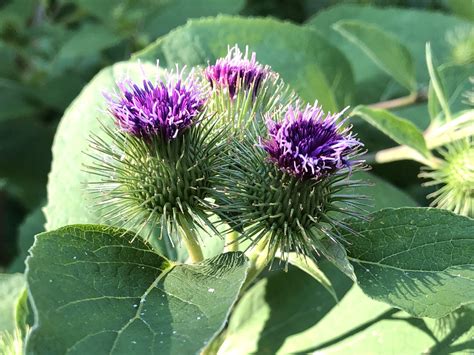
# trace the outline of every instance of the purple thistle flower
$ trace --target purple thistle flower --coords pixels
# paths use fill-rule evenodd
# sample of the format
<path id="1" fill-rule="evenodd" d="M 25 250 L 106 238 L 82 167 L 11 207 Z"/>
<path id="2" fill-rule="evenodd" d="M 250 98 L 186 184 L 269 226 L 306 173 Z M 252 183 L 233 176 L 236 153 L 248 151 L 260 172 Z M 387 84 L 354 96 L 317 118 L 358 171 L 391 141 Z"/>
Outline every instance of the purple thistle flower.
<path id="1" fill-rule="evenodd" d="M 340 170 L 351 166 L 350 159 L 357 154 L 363 144 L 353 137 L 349 127 L 343 128 L 344 120 L 338 122 L 339 117 L 345 112 L 343 111 L 335 115 L 327 114 L 325 118 L 321 107 L 318 107 L 316 102 L 313 106 L 309 105 L 302 111 L 297 108 L 290 107 L 286 113 L 283 122 L 275 122 L 268 118 L 267 123 L 269 138 L 261 141 L 260 146 L 269 154 L 269 160 L 275 163 L 281 170 L 301 179 L 308 179 L 319 180 Z"/>
<path id="2" fill-rule="evenodd" d="M 218 59 L 215 64 L 208 66 L 205 70 L 205 75 L 209 82 L 212 88 L 227 88 L 230 96 L 233 99 L 241 88 L 246 91 L 251 90 L 254 98 L 257 94 L 262 81 L 270 75 L 270 67 L 259 64 L 256 60 L 256 55 L 253 51 L 249 60 L 248 57 L 248 47 L 244 56 L 237 46 L 237 45 L 229 49 L 226 57 Z"/>
<path id="3" fill-rule="evenodd" d="M 108 111 L 115 117 L 117 125 L 124 131 L 140 138 L 147 139 L 157 135 L 167 140 L 175 139 L 179 134 L 194 123 L 196 117 L 202 112 L 205 101 L 203 92 L 196 82 L 189 78 L 183 80 L 181 73 L 177 73 L 176 78 L 169 74 L 167 82 L 159 81 L 154 84 L 148 80 L 143 80 L 141 87 L 128 79 L 118 84 L 120 94 L 104 94 L 108 103 Z"/>

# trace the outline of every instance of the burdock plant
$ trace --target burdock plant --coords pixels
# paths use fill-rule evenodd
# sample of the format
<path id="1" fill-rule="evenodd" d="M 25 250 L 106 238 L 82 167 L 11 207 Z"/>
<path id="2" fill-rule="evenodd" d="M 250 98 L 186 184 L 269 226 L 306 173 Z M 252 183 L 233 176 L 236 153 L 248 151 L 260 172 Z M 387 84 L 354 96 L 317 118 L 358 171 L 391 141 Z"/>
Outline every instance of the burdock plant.
<path id="1" fill-rule="evenodd" d="M 272 259 L 278 249 L 285 255 L 292 251 L 307 257 L 311 257 L 318 253 L 326 253 L 327 243 L 340 243 L 340 232 L 350 230 L 350 227 L 340 220 L 344 216 L 362 217 L 359 212 L 363 197 L 347 193 L 349 188 L 359 185 L 361 181 L 351 180 L 352 172 L 363 168 L 363 162 L 357 159 L 363 145 L 353 135 L 343 116 L 344 111 L 337 114 L 324 114 L 322 108 L 316 104 L 301 108 L 298 104 L 289 107 L 283 114 L 279 111 L 266 114 L 266 133 L 256 141 L 251 134 L 245 139 L 235 144 L 232 151 L 234 163 L 222 165 L 216 184 L 221 203 L 218 208 L 234 218 L 234 225 L 243 228 L 242 238 L 249 239 L 254 247 L 256 259 L 265 250 L 265 258 L 259 262 L 262 266 Z"/>
<path id="2" fill-rule="evenodd" d="M 150 238 L 155 226 L 161 226 L 161 237 L 166 236 L 175 242 L 181 236 L 193 261 L 202 260 L 202 254 L 198 240 L 198 229 L 214 228 L 208 219 L 208 203 L 205 201 L 211 188 L 210 182 L 217 160 L 217 152 L 223 150 L 206 108 L 207 91 L 191 73 L 187 76 L 177 70 L 165 75 L 164 79 L 153 82 L 145 78 L 141 84 L 127 80 L 118 84 L 119 92 L 105 94 L 108 105 L 108 112 L 115 122 L 114 129 L 104 124 L 103 129 L 109 138 L 107 142 L 98 136 L 91 137 L 92 156 L 96 159 L 90 171 L 100 179 L 90 184 L 97 197 L 105 218 L 114 224 L 136 231 L 137 235 L 146 230 L 145 240 Z"/>

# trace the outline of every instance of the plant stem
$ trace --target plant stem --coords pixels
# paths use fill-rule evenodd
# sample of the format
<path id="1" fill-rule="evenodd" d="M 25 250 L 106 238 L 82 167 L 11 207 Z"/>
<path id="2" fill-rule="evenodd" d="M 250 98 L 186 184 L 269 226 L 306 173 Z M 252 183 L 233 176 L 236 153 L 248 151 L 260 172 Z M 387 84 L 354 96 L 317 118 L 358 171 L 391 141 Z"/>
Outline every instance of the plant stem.
<path id="1" fill-rule="evenodd" d="M 363 158 L 368 164 L 375 163 L 382 164 L 396 161 L 405 160 L 413 160 L 418 162 L 424 165 L 434 168 L 439 165 L 439 159 L 432 157 L 430 160 L 415 150 L 407 146 L 398 146 L 396 147 L 390 148 L 379 151 L 375 153 L 365 155 Z"/>
<path id="2" fill-rule="evenodd" d="M 239 233 L 235 231 L 232 231 L 226 235 L 225 243 L 225 247 L 224 251 L 229 252 L 235 252 L 239 250 L 239 240 L 238 242 Z"/>
<path id="3" fill-rule="evenodd" d="M 242 292 L 253 282 L 264 269 L 273 258 L 276 252 L 277 247 L 270 247 L 270 236 L 271 235 L 267 234 L 259 240 L 247 255 L 249 259 L 249 267 L 246 279 L 242 287 Z"/>
<path id="4" fill-rule="evenodd" d="M 368 105 L 368 107 L 372 108 L 383 109 L 390 109 L 402 107 L 410 105 L 416 103 L 421 102 L 426 100 L 426 94 L 422 92 L 414 92 L 407 96 L 402 97 L 390 100 L 380 102 Z"/>
<path id="5" fill-rule="evenodd" d="M 192 263 L 197 263 L 204 260 L 203 254 L 197 236 L 192 228 L 189 227 L 188 223 L 185 219 L 185 217 L 181 217 L 179 222 L 182 233 L 182 238 L 189 255 L 189 257 Z"/>
<path id="6" fill-rule="evenodd" d="M 438 79 L 438 74 L 436 69 L 433 64 L 432 55 L 431 50 L 430 43 L 426 43 L 426 58 L 427 66 L 430 77 L 430 83 L 433 88 L 438 101 L 445 115 L 446 121 L 450 122 L 451 118 L 451 112 L 449 106 L 442 88 L 440 83 Z"/>
<path id="7" fill-rule="evenodd" d="M 425 132 L 424 135 L 428 150 L 431 150 L 440 147 L 454 141 L 474 135 L 474 125 L 467 125 L 463 126 L 464 123 L 469 123 L 473 118 L 473 111 L 469 111 L 460 116 L 455 120 L 449 122 L 442 126 L 435 129 L 428 128 Z M 381 164 L 391 162 L 402 160 L 414 160 L 435 169 L 440 163 L 440 159 L 433 156 L 428 159 L 413 149 L 407 146 L 398 146 L 391 148 L 385 149 L 371 154 L 367 154 L 364 158 L 368 163 L 377 163 Z"/>

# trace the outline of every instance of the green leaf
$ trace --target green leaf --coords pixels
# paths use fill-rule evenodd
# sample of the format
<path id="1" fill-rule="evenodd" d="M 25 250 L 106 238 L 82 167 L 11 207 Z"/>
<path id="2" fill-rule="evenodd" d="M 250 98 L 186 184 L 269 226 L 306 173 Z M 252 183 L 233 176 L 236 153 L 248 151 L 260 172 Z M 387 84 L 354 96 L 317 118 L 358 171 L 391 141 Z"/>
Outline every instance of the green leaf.
<path id="1" fill-rule="evenodd" d="M 121 39 L 118 35 L 105 26 L 100 24 L 88 24 L 86 23 L 74 32 L 72 36 L 65 42 L 59 51 L 55 59 L 55 64 L 61 66 L 61 68 L 73 66 L 77 61 L 79 59 L 97 55 L 98 53 L 119 43 Z"/>
<path id="2" fill-rule="evenodd" d="M 383 70 L 394 78 L 399 83 L 410 91 L 416 91 L 416 83 L 414 61 L 407 47 L 398 40 L 394 35 L 385 32 L 379 27 L 359 21 L 351 21 L 346 20 L 335 23 L 334 28 L 345 37 L 357 45 Z"/>
<path id="3" fill-rule="evenodd" d="M 259 281 L 249 290 L 245 293 L 233 312 L 228 327 L 224 342 L 220 349 L 219 354 L 237 353 L 242 354 L 256 353 L 261 354 L 273 354 L 278 350 L 288 337 L 306 330 L 324 318 L 328 312 L 335 308 L 336 302 L 323 286 L 306 273 L 291 266 L 287 272 L 279 271 Z M 321 261 L 320 266 L 322 271 L 328 276 L 337 294 L 338 298 L 342 298 L 352 285 L 351 281 L 329 263 Z"/>
<path id="4" fill-rule="evenodd" d="M 74 2 L 85 12 L 94 17 L 98 18 L 103 24 L 112 28 L 119 33 L 131 36 L 138 37 L 139 42 L 148 42 L 156 38 L 165 34 L 177 26 L 185 24 L 187 19 L 192 18 L 198 18 L 204 16 L 214 16 L 222 13 L 235 14 L 241 11 L 244 5 L 244 0 L 166 0 L 154 1 L 151 7 L 148 0 L 121 1 L 111 0 L 103 0 L 99 2 L 94 0 L 75 0 Z M 136 32 L 138 27 L 139 33 Z"/>
<path id="5" fill-rule="evenodd" d="M 375 302 L 364 294 L 356 284 L 334 308 L 313 326 L 305 331 L 287 338 L 277 354 L 303 354 L 315 353 L 344 355 L 351 354 L 421 354 L 436 343 L 436 338 L 433 334 L 436 330 L 436 324 L 426 324 L 426 320 L 414 318 L 404 312 L 392 308 L 386 304 Z M 300 291 L 295 289 L 294 294 Z"/>
<path id="6" fill-rule="evenodd" d="M 44 187 L 47 181 L 47 175 L 51 158 L 51 144 L 55 127 L 52 125 L 47 125 L 32 117 L 23 117 L 21 118 L 0 120 L 0 178 L 6 178 L 9 191 L 18 198 L 27 207 L 36 207 L 44 197 Z"/>
<path id="7" fill-rule="evenodd" d="M 139 59 L 154 62 L 159 59 L 161 64 L 174 67 L 176 63 L 190 66 L 199 65 L 204 65 L 226 55 L 228 47 L 238 44 L 243 51 L 247 45 L 250 51 L 255 51 L 260 62 L 269 65 L 307 101 L 312 102 L 316 99 L 322 104 L 325 110 L 333 112 L 351 102 L 353 80 L 351 70 L 347 60 L 341 53 L 314 30 L 292 24 L 271 19 L 265 19 L 220 16 L 216 17 L 190 21 L 185 25 L 174 30 L 134 56 Z"/>
<path id="8" fill-rule="evenodd" d="M 22 326 L 23 315 L 24 309 L 23 311 L 25 288 L 25 279 L 23 274 L 0 274 L 0 333 L 4 331 L 13 332 L 18 326 Z"/>
<path id="9" fill-rule="evenodd" d="M 28 255 L 28 250 L 33 244 L 34 240 L 34 236 L 44 231 L 45 218 L 41 208 L 37 208 L 28 215 L 24 220 L 20 226 L 18 230 L 17 244 L 18 246 L 18 254 L 8 269 L 9 272 L 23 272 L 25 268 L 25 261 Z"/>
<path id="10" fill-rule="evenodd" d="M 326 237 L 322 237 L 324 238 L 315 243 L 318 250 L 323 256 L 331 262 L 341 271 L 348 277 L 352 280 L 356 282 L 356 276 L 352 265 L 349 261 L 347 255 L 345 247 L 339 243 L 336 243 Z"/>
<path id="11" fill-rule="evenodd" d="M 368 205 L 364 207 L 368 212 L 377 210 L 386 207 L 417 206 L 416 202 L 409 196 L 389 183 L 375 176 L 365 172 L 360 172 L 355 174 L 354 179 L 359 179 L 367 185 L 359 187 L 355 189 L 348 189 L 345 193 L 350 194 L 352 193 L 360 195 L 364 195 L 369 198 Z M 354 281 L 356 281 L 356 276 L 354 272 L 352 264 L 348 261 L 346 250 L 343 245 L 333 242 L 326 238 L 319 241 L 317 247 L 318 251 L 336 266 L 345 274 Z"/>
<path id="12" fill-rule="evenodd" d="M 287 259 L 288 263 L 298 268 L 314 278 L 318 282 L 333 296 L 336 302 L 338 301 L 336 293 L 330 281 L 314 260 L 310 258 L 306 258 L 294 252 L 288 253 Z"/>
<path id="13" fill-rule="evenodd" d="M 382 109 L 372 109 L 366 106 L 358 106 L 353 110 L 352 115 L 357 115 L 384 133 L 398 143 L 412 148 L 424 156 L 429 157 L 430 153 L 426 145 L 423 135 L 417 127 L 411 122 Z"/>
<path id="14" fill-rule="evenodd" d="M 474 21 L 474 1 L 472 0 L 446 0 L 447 4 L 453 13 L 468 20 L 473 21 Z"/>
<path id="15" fill-rule="evenodd" d="M 456 113 L 470 108 L 467 102 L 467 93 L 472 90 L 472 83 L 470 79 L 474 74 L 474 64 L 459 65 L 451 64 L 444 64 L 437 68 L 436 69 L 437 79 L 437 84 L 441 89 L 446 102 L 444 103 L 446 107 L 448 107 L 450 112 Z M 438 124 L 445 121 L 445 116 L 441 107 L 434 88 L 434 82 L 431 81 L 428 94 L 428 107 L 430 116 L 433 122 Z"/>
<path id="16" fill-rule="evenodd" d="M 362 186 L 348 191 L 347 193 L 355 193 L 367 196 L 369 197 L 369 206 L 366 207 L 367 211 L 372 212 L 389 207 L 416 207 L 417 204 L 410 195 L 377 176 L 366 172 L 361 172 L 354 174 L 354 179 L 360 179 L 367 183 L 368 186 Z"/>
<path id="17" fill-rule="evenodd" d="M 176 27 L 185 24 L 188 19 L 221 14 L 238 14 L 245 4 L 244 0 L 172 0 L 165 3 L 159 7 L 153 16 L 149 16 L 145 22 L 144 31 L 153 38 L 164 35 Z"/>
<path id="18" fill-rule="evenodd" d="M 398 90 L 391 85 L 389 76 L 377 67 L 373 63 L 359 47 L 346 40 L 336 31 L 332 27 L 334 23 L 343 20 L 354 20 L 361 21 L 378 26 L 395 37 L 408 48 L 415 61 L 415 67 L 417 82 L 423 85 L 428 85 L 429 79 L 425 59 L 425 43 L 430 42 L 440 62 L 447 62 L 451 56 L 451 45 L 446 40 L 447 34 L 459 27 L 471 27 L 470 23 L 459 18 L 438 12 L 413 9 L 406 9 L 394 7 L 387 8 L 353 4 L 340 4 L 319 12 L 313 17 L 307 21 L 307 25 L 321 33 L 327 40 L 343 52 L 347 57 L 353 69 L 356 83 L 357 103 L 371 103 L 389 99 L 390 97 L 403 94 L 403 89 Z"/>
<path id="19" fill-rule="evenodd" d="M 174 264 L 156 253 L 139 238 L 134 238 L 134 234 L 104 226 L 76 225 L 38 235 L 27 262 L 27 280 L 35 315 L 35 324 L 27 343 L 27 352 L 64 353 L 129 353 L 169 353 L 180 354 L 197 353 L 221 330 L 236 299 L 246 275 L 247 262 L 242 253 L 227 253 L 194 265 Z"/>
<path id="20" fill-rule="evenodd" d="M 428 317 L 439 318 L 472 301 L 474 296 L 474 220 L 444 210 L 428 208 L 402 208 L 382 210 L 373 214 L 370 222 L 355 222 L 350 225 L 359 235 L 346 235 L 349 258 L 353 263 L 359 284 L 366 294 L 377 300 L 385 302 L 402 309 L 417 317 Z"/>

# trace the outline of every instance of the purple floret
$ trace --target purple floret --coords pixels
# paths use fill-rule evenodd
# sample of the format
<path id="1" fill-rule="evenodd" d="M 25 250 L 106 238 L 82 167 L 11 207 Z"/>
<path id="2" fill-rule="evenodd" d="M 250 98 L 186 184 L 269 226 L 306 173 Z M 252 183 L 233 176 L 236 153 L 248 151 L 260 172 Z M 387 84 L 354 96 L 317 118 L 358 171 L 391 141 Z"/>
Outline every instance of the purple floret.
<path id="1" fill-rule="evenodd" d="M 215 64 L 208 66 L 205 70 L 205 75 L 209 82 L 212 88 L 218 88 L 222 89 L 227 88 L 230 96 L 233 100 L 240 89 L 247 90 L 251 90 L 254 97 L 256 96 L 263 80 L 268 77 L 271 69 L 267 66 L 263 66 L 256 61 L 256 53 L 252 53 L 249 60 L 247 51 L 244 56 L 237 46 L 230 48 L 226 57 L 218 59 Z"/>
<path id="2" fill-rule="evenodd" d="M 191 80 L 173 79 L 170 75 L 166 83 L 158 80 L 155 84 L 148 80 L 143 81 L 141 86 L 128 80 L 118 84 L 120 90 L 118 95 L 105 94 L 108 104 L 108 111 L 115 117 L 117 125 L 124 131 L 140 138 L 148 139 L 154 136 L 159 136 L 166 140 L 174 139 L 183 131 L 194 123 L 196 117 L 202 112 L 205 101 L 203 93 L 195 82 Z"/>
<path id="3" fill-rule="evenodd" d="M 344 120 L 338 120 L 344 111 L 334 115 L 329 114 L 324 117 L 322 109 L 315 104 L 314 106 L 308 105 L 303 111 L 298 108 L 289 107 L 282 122 L 276 122 L 267 118 L 268 139 L 261 140 L 261 147 L 269 154 L 269 160 L 277 165 L 281 170 L 301 179 L 308 179 L 319 180 L 332 174 L 341 169 L 350 167 L 351 163 L 350 158 L 357 154 L 363 144 L 353 137 L 350 131 L 350 127 L 343 128 Z"/>

